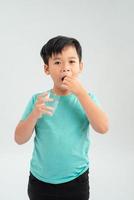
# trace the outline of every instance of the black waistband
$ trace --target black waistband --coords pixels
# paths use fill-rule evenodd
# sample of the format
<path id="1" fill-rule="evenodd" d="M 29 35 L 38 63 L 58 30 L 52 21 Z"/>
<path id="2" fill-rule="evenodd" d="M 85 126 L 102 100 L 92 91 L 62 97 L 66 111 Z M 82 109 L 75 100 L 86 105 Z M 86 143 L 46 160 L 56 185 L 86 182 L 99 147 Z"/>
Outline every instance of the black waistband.
<path id="1" fill-rule="evenodd" d="M 88 181 L 89 177 L 88 178 L 89 170 L 88 168 L 85 172 L 76 178 L 70 181 L 63 183 L 54 184 L 45 182 L 43 181 L 41 181 L 38 179 L 30 172 L 30 179 L 41 183 L 43 184 L 47 184 L 50 185 L 48 184 L 53 185 L 64 185 L 74 183 L 76 182 L 79 183 L 86 181 Z"/>

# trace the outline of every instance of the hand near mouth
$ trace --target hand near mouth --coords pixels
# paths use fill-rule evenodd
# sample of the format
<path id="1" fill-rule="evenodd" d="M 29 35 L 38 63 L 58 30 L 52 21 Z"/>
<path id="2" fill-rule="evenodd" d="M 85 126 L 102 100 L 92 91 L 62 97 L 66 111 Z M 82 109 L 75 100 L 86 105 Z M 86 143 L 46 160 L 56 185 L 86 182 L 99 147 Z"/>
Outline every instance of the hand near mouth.
<path id="1" fill-rule="evenodd" d="M 73 75 L 70 73 L 66 74 L 65 74 L 61 77 L 62 85 L 61 83 L 61 88 L 65 90 L 68 90 L 68 88 L 63 82 L 66 77 L 71 77 Z"/>
<path id="2" fill-rule="evenodd" d="M 64 75 L 61 79 L 62 81 L 61 88 L 65 90 L 68 90 L 67 84 L 66 86 L 63 82 L 64 80 L 67 76 L 68 75 Z"/>
<path id="3" fill-rule="evenodd" d="M 64 89 L 68 90 L 75 94 L 76 95 L 78 95 L 81 91 L 82 89 L 83 91 L 84 87 L 78 78 L 73 76 L 66 76 L 62 77 L 63 81 L 62 80 L 63 83 L 61 87 Z"/>

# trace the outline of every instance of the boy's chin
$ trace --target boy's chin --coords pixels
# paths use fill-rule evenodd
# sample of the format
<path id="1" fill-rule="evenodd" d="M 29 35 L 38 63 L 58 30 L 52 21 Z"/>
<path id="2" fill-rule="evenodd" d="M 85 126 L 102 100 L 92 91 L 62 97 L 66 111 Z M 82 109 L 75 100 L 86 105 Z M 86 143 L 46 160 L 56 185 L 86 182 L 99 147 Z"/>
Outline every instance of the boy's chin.
<path id="1" fill-rule="evenodd" d="M 63 83 L 60 87 L 62 91 L 67 91 L 68 89 L 69 88 L 65 85 Z"/>

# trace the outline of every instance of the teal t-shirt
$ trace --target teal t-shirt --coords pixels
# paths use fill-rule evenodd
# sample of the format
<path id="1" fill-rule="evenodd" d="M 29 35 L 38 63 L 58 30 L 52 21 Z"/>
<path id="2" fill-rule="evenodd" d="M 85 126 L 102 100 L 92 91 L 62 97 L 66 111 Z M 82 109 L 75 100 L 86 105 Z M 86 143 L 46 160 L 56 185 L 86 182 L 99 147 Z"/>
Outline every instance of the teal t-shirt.
<path id="1" fill-rule="evenodd" d="M 90 123 L 85 113 L 85 112 L 78 99 L 73 93 L 65 96 L 60 96 L 59 102 L 53 116 L 47 115 L 43 115 L 37 122 L 35 128 L 34 148 L 32 158 L 30 164 L 30 170 L 35 177 L 40 180 L 49 183 L 55 184 L 64 183 L 72 180 L 76 178 L 85 172 L 90 166 L 88 154 L 90 143 L 90 139 L 89 135 L 90 131 Z M 26 108 L 21 120 L 25 120 L 31 112 L 34 107 L 37 97 L 40 93 L 33 95 Z M 89 93 L 93 101 L 100 107 L 100 104 L 96 97 L 93 93 Z"/>

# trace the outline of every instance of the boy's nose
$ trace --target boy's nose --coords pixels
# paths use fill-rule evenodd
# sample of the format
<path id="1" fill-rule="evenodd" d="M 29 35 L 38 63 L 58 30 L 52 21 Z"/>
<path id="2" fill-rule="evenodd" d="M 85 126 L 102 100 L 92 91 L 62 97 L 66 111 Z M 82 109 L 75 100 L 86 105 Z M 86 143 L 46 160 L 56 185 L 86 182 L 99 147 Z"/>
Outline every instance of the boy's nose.
<path id="1" fill-rule="evenodd" d="M 66 73 L 70 72 L 71 72 L 71 71 L 70 67 L 65 67 L 61 69 L 62 74 L 63 73 L 65 73 L 68 72 Z"/>

